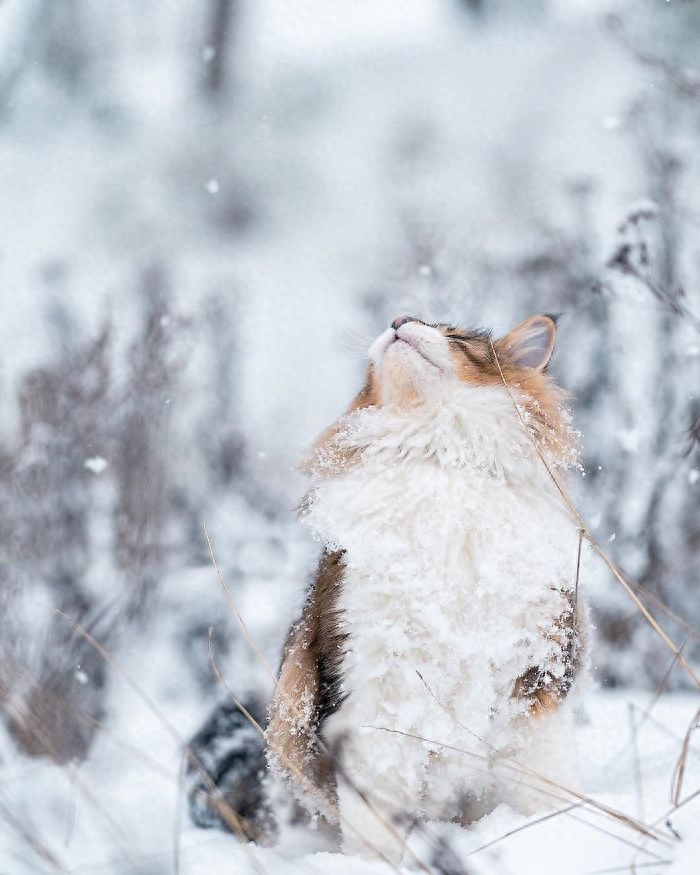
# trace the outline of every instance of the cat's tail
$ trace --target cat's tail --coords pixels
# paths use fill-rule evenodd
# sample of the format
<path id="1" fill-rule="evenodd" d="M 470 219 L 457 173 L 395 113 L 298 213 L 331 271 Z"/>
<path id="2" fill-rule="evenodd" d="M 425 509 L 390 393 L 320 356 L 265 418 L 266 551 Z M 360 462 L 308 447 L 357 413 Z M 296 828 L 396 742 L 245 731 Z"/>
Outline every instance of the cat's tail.
<path id="1" fill-rule="evenodd" d="M 217 828 L 234 832 L 244 839 L 263 841 L 274 833 L 274 823 L 266 788 L 265 774 L 266 770 L 265 741 L 260 732 L 234 703 L 227 701 L 217 707 L 188 745 L 185 779 L 190 817 L 197 826 L 205 828 Z M 265 710 L 259 701 L 249 700 L 243 705 L 259 725 L 264 725 Z"/>

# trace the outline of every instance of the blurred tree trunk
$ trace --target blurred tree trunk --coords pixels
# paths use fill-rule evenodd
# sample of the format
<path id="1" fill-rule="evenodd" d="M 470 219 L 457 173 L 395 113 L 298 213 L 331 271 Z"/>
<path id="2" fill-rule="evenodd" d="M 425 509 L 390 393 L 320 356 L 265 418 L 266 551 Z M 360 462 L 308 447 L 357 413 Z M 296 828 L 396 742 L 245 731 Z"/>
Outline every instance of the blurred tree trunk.
<path id="1" fill-rule="evenodd" d="M 204 92 L 211 101 L 218 101 L 224 98 L 228 92 L 230 84 L 230 72 L 229 65 L 231 44 L 233 39 L 237 0 L 211 0 L 209 10 L 209 18 L 204 52 L 205 70 L 203 85 Z"/>
<path id="2" fill-rule="evenodd" d="M 25 375 L 18 396 L 21 426 L 20 443 L 2 467 L 2 543 L 3 587 L 15 587 L 19 602 L 40 592 L 48 604 L 93 628 L 100 618 L 95 591 L 89 578 L 95 555 L 91 524 L 95 514 L 94 476 L 86 466 L 86 458 L 105 451 L 110 424 L 111 378 L 109 363 L 109 330 L 106 326 L 94 341 L 83 343 L 74 339 L 78 333 L 65 311 L 58 309 L 58 318 L 66 330 L 64 351 L 56 360 Z M 59 763 L 82 759 L 88 751 L 103 710 L 105 671 L 103 660 L 73 630 L 65 617 L 39 612 L 30 635 L 11 599 L 12 592 L 4 592 L 4 622 L 0 664 L 0 692 L 13 691 L 2 701 L 8 726 L 18 745 L 30 755 L 47 757 Z M 110 629 L 99 629 L 104 640 Z"/>
<path id="3" fill-rule="evenodd" d="M 61 4 L 52 0 L 48 0 L 43 7 L 42 25 L 39 36 L 44 64 L 51 75 L 60 79 L 68 90 L 72 92 L 79 91 L 88 84 L 92 52 L 90 28 L 86 25 L 81 0 L 62 0 Z"/>
<path id="4" fill-rule="evenodd" d="M 484 10 L 485 4 L 485 0 L 459 0 L 460 4 L 467 7 L 469 11 L 476 14 L 481 14 Z"/>

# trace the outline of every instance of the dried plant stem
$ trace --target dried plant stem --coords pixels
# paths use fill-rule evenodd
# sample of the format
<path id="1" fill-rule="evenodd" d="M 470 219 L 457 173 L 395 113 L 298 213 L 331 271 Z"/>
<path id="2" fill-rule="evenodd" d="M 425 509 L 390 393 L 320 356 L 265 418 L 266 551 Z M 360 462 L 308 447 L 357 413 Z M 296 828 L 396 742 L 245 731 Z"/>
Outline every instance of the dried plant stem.
<path id="1" fill-rule="evenodd" d="M 186 756 L 182 756 L 178 775 L 177 798 L 173 828 L 173 871 L 174 875 L 179 875 L 180 871 L 180 850 L 182 826 L 182 820 L 181 816 L 185 774 L 187 761 Z"/>
<path id="2" fill-rule="evenodd" d="M 231 593 L 216 559 L 211 538 L 207 526 L 203 524 L 211 559 L 222 587 L 232 607 L 247 641 L 253 652 L 270 676 L 276 686 L 277 681 L 249 630 Z M 430 870 L 418 857 L 391 823 L 382 816 L 357 786 L 351 781 L 347 775 L 343 774 L 344 778 L 378 820 L 400 841 L 419 867 L 429 875 Z M 217 678 L 246 719 L 265 737 L 264 731 L 226 684 L 221 675 L 214 660 L 211 641 L 213 630 L 209 629 L 209 651 L 213 669 Z M 320 793 L 298 769 L 292 768 L 295 779 L 311 791 L 312 798 Z M 312 737 L 323 753 L 328 756 L 333 756 L 321 738 L 314 733 Z M 377 849 L 374 849 L 380 857 L 395 868 L 394 864 Z M 337 809 L 332 811 L 339 820 L 341 815 Z M 329 807 L 328 799 L 321 799 L 324 806 Z M 285 767 L 290 770 L 291 763 L 284 763 Z M 349 824 L 353 831 L 359 832 L 353 825 Z M 336 768 L 341 771 L 339 763 L 335 762 Z"/>
<path id="3" fill-rule="evenodd" d="M 659 700 L 667 684 L 673 670 L 677 662 L 677 657 L 675 654 L 663 677 L 659 683 L 652 699 L 642 714 L 637 723 L 637 730 L 643 725 L 650 716 L 652 711 Z M 688 641 L 688 636 L 686 636 L 681 643 L 678 652 L 682 653 Z"/>
<path id="4" fill-rule="evenodd" d="M 517 415 L 534 448 L 554 485 L 578 526 L 582 531 L 596 553 L 603 561 L 651 626 L 671 652 L 676 656 L 678 663 L 686 672 L 696 686 L 700 689 L 700 679 L 680 652 L 678 648 L 637 596 L 628 582 L 624 574 L 597 541 L 588 528 L 579 512 L 561 485 L 545 458 L 524 419 L 509 385 L 505 378 L 494 344 L 490 341 L 492 352 L 504 386 L 509 395 Z"/>
<path id="5" fill-rule="evenodd" d="M 574 595 L 573 614 L 575 618 L 577 614 L 579 590 L 580 572 L 582 553 L 582 548 L 585 532 L 583 528 L 579 528 L 579 533 L 576 564 L 575 577 Z"/>
<path id="6" fill-rule="evenodd" d="M 118 675 L 122 677 L 145 706 L 157 719 L 175 741 L 182 749 L 209 789 L 215 796 L 222 817 L 231 831 L 239 837 L 251 856 L 251 861 L 255 869 L 264 875 L 264 871 L 258 860 L 253 856 L 247 843 L 251 830 L 247 822 L 230 807 L 202 764 L 175 728 L 139 685 L 103 645 L 99 642 L 73 618 L 58 609 L 56 613 L 65 619 L 98 653 L 102 658 Z"/>
<path id="7" fill-rule="evenodd" d="M 104 807 L 92 791 L 81 778 L 75 766 L 69 766 L 69 773 L 74 785 L 94 808 L 104 822 L 106 831 L 120 854 L 133 867 L 134 862 L 125 845 L 128 841 L 128 837 L 121 827 Z M 44 750 L 51 755 L 54 761 L 60 761 L 49 736 L 41 729 L 41 719 L 38 719 L 33 729 Z"/>
<path id="8" fill-rule="evenodd" d="M 584 803 L 580 802 L 576 802 L 546 814 L 534 820 L 529 821 L 474 849 L 468 852 L 465 856 L 468 857 L 494 846 L 505 840 L 513 835 L 538 825 L 582 806 Z"/>
<path id="9" fill-rule="evenodd" d="M 70 875 L 70 871 L 42 841 L 28 829 L 27 825 L 19 818 L 15 816 L 7 805 L 2 801 L 0 801 L 0 812 L 6 821 L 14 828 L 17 833 L 38 856 L 60 872 L 66 875 Z"/>
<path id="10" fill-rule="evenodd" d="M 685 775 L 686 763 L 690 748 L 690 742 L 693 734 L 700 726 L 700 706 L 695 713 L 692 719 L 684 737 L 679 758 L 675 767 L 672 782 L 672 799 L 675 806 L 679 805 Z"/>
<path id="11" fill-rule="evenodd" d="M 633 872 L 637 869 L 663 866 L 670 865 L 673 861 L 660 859 L 657 861 L 651 861 L 640 863 L 633 863 L 632 866 L 626 865 L 603 869 L 594 870 L 588 875 L 612 875 L 612 873 L 628 873 Z"/>
<path id="12" fill-rule="evenodd" d="M 643 845 L 634 842 L 603 827 L 599 824 L 595 824 L 576 815 L 569 813 L 568 816 L 580 823 L 584 824 L 594 830 L 610 837 L 634 850 L 636 855 L 644 853 L 658 860 L 662 859 L 660 856 Z M 643 841 L 647 841 L 646 837 Z"/>
<path id="13" fill-rule="evenodd" d="M 635 705 L 629 702 L 628 707 L 628 712 L 630 731 L 630 741 L 632 760 L 634 782 L 637 799 L 637 814 L 640 819 L 644 819 L 644 800 L 642 774 L 641 764 L 639 752 L 638 733 L 638 728 L 635 716 Z"/>
<path id="14" fill-rule="evenodd" d="M 530 776 L 555 788 L 589 806 L 593 809 L 633 829 L 643 835 L 665 844 L 670 844 L 667 836 L 635 818 L 596 800 L 576 790 L 561 784 L 522 765 L 508 758 L 503 758 L 499 764 L 505 769 Z M 400 735 L 462 754 L 466 756 L 488 762 L 489 758 L 471 751 L 433 739 L 391 728 L 371 725 L 368 728 Z M 559 799 L 563 798 L 555 793 L 536 787 L 539 791 L 546 795 Z"/>
<path id="15" fill-rule="evenodd" d="M 221 674 L 215 659 L 213 648 L 213 638 L 214 632 L 213 627 L 209 627 L 208 634 L 208 648 L 211 666 L 217 680 L 223 688 L 229 697 L 250 724 L 265 738 L 265 731 L 240 700 L 233 692 Z"/>
<path id="16" fill-rule="evenodd" d="M 148 753 L 125 740 L 116 731 L 99 720 L 88 712 L 74 705 L 73 711 L 78 719 L 93 726 L 106 736 L 118 747 L 130 754 L 165 780 L 174 782 L 177 777 L 175 772 L 157 760 Z M 3 670 L 12 674 L 13 678 L 17 678 L 29 683 L 42 691 L 48 699 L 56 696 L 46 685 L 41 683 L 29 672 L 17 666 L 13 666 L 6 659 L 2 664 Z M 45 715 L 39 712 L 38 719 L 43 720 Z"/>
<path id="17" fill-rule="evenodd" d="M 443 703 L 438 698 L 424 679 L 420 672 L 416 672 L 431 696 L 439 706 L 454 719 L 457 724 L 473 737 L 490 749 L 494 753 L 498 756 L 498 753 L 495 748 L 467 727 L 453 715 L 449 711 Z M 541 780 L 549 781 L 538 773 L 531 770 L 527 770 L 522 767 L 512 757 L 506 757 L 506 761 L 512 765 L 523 774 L 529 774 L 537 776 Z M 567 807 L 544 817 L 533 823 L 539 822 L 557 814 L 569 812 L 571 809 L 579 807 L 587 803 L 584 799 Z M 614 834 L 609 833 L 605 829 L 604 832 L 612 835 L 616 838 L 629 844 L 639 852 L 652 853 L 641 846 L 629 842 Z M 595 828 L 597 826 L 579 818 L 574 818 Z M 525 826 L 515 830 L 515 832 L 530 825 L 526 824 Z M 561 787 L 567 792 L 572 792 L 565 788 Z M 496 839 L 493 843 L 489 843 L 489 845 L 495 843 Z M 500 757 L 502 761 L 504 757 Z"/>
<path id="18" fill-rule="evenodd" d="M 700 642 L 700 632 L 680 616 L 669 608 L 653 593 L 648 590 L 640 583 L 636 581 L 628 579 L 628 583 L 635 589 L 642 593 L 644 597 L 649 599 L 656 607 L 670 619 L 684 629 L 688 636 Z"/>
<path id="19" fill-rule="evenodd" d="M 215 556 L 212 540 L 206 523 L 202 523 L 212 563 L 216 571 L 219 581 L 236 616 L 243 633 L 249 645 L 260 662 L 268 674 L 273 684 L 276 684 L 276 677 L 265 658 L 259 649 L 254 639 L 250 633 L 223 575 Z"/>

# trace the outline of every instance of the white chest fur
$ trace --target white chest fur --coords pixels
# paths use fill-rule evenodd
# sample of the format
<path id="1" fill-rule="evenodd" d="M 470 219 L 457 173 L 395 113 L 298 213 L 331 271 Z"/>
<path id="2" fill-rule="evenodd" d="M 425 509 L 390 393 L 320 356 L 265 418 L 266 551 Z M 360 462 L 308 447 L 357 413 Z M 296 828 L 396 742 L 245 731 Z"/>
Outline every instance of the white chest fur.
<path id="1" fill-rule="evenodd" d="M 530 667 L 549 663 L 554 646 L 546 633 L 568 605 L 564 593 L 572 587 L 576 564 L 577 532 L 505 391 L 466 389 L 441 407 L 401 417 L 381 410 L 364 411 L 352 419 L 344 441 L 364 447 L 361 463 L 317 485 L 306 520 L 321 539 L 332 549 L 343 549 L 346 568 L 340 607 L 349 642 L 343 665 L 343 690 L 349 697 L 327 726 L 327 734 L 351 736 L 349 748 L 355 761 L 371 757 L 374 773 L 399 773 L 415 798 L 426 787 L 429 761 L 442 746 L 466 747 L 483 755 L 509 747 L 515 706 L 509 697 L 515 680 Z M 443 786 L 439 792 L 447 797 L 453 789 Z"/>

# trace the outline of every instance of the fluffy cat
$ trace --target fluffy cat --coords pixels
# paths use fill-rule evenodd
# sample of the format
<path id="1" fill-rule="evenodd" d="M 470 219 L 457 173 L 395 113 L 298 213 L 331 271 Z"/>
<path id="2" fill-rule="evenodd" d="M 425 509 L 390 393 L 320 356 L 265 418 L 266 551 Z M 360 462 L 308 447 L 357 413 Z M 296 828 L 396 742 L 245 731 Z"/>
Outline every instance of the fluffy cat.
<path id="1" fill-rule="evenodd" d="M 401 316 L 372 345 L 365 384 L 343 417 L 322 435 L 305 463 L 313 482 L 302 506 L 302 518 L 325 548 L 299 619 L 289 631 L 266 731 L 266 754 L 271 773 L 284 776 L 305 806 L 340 824 L 344 850 L 400 860 L 410 825 L 423 820 L 472 820 L 504 801 L 528 814 L 553 803 L 576 780 L 570 690 L 581 663 L 585 611 L 575 589 L 579 534 L 562 497 L 563 475 L 577 460 L 576 442 L 562 394 L 546 371 L 557 333 L 553 317 L 536 315 L 502 338 Z M 199 805 L 213 801 L 199 786 Z"/>

